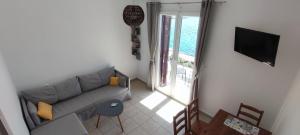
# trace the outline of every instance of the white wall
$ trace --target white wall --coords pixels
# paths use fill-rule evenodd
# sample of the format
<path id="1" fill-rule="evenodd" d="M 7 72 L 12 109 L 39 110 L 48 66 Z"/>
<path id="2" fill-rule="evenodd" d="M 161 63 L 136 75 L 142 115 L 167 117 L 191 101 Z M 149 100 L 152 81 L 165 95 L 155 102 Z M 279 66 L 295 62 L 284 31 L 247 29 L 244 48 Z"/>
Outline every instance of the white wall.
<path id="1" fill-rule="evenodd" d="M 12 82 L 1 54 L 0 55 L 0 93 L 1 91 L 0 98 L 0 109 L 4 117 L 9 129 L 8 130 L 14 135 L 29 135 L 29 133 L 27 127 L 25 123 L 22 115 L 20 103 L 17 94 L 16 90 Z"/>
<path id="2" fill-rule="evenodd" d="M 140 25 L 141 31 L 140 39 L 141 43 L 141 47 L 140 49 L 141 55 L 141 59 L 142 60 L 138 61 L 137 68 L 138 66 L 137 73 L 137 78 L 145 82 L 147 82 L 148 77 L 149 61 L 150 57 L 149 48 L 148 39 L 147 22 L 147 18 L 146 1 L 148 0 L 132 0 L 134 5 L 140 5 L 143 9 L 145 14 L 145 18 L 143 23 Z"/>
<path id="3" fill-rule="evenodd" d="M 123 21 L 122 15 L 123 9 L 126 5 L 132 2 L 128 0 L 25 0 L 0 0 L 0 48 L 6 61 L 13 80 L 18 90 L 21 90 L 53 83 L 76 75 L 94 71 L 113 64 L 116 68 L 132 77 L 136 76 L 137 61 L 131 53 L 130 29 Z"/>
<path id="4" fill-rule="evenodd" d="M 282 107 L 280 112 L 273 127 L 273 131 L 274 135 L 298 135 L 299 133 L 300 110 L 299 106 L 300 100 L 300 69 L 299 72 L 292 86 L 290 91 L 285 100 L 283 107 Z"/>
<path id="5" fill-rule="evenodd" d="M 211 22 L 208 34 L 209 37 L 205 55 L 204 56 L 204 63 L 202 71 L 201 84 L 199 95 L 200 99 L 200 109 L 204 112 L 212 116 L 221 108 L 234 114 L 236 113 L 240 102 L 243 102 L 252 105 L 265 111 L 261 125 L 269 130 L 273 123 L 287 93 L 300 65 L 298 61 L 300 46 L 298 45 L 300 41 L 299 35 L 300 31 L 299 23 L 300 17 L 296 14 L 300 12 L 299 6 L 300 1 L 296 0 L 227 0 L 226 4 L 216 4 L 215 11 L 212 15 Z M 275 68 L 271 67 L 238 53 L 234 52 L 234 29 L 236 26 L 248 28 L 252 29 L 281 35 Z M 139 72 L 138 77 L 143 80 L 147 80 L 147 71 L 146 64 L 148 57 L 147 55 L 142 57 L 142 61 L 139 64 Z M 142 47 L 142 54 L 148 54 L 148 47 Z M 142 32 L 147 31 L 145 22 L 142 26 Z M 142 39 L 147 40 L 146 34 L 143 32 Z M 148 42 L 142 41 L 143 45 Z"/>
<path id="6" fill-rule="evenodd" d="M 240 102 L 244 102 L 248 104 L 252 105 L 265 111 L 261 125 L 269 130 L 272 125 L 294 78 L 298 70 L 300 63 L 296 62 L 300 56 L 298 52 L 300 48 L 298 44 L 300 40 L 297 35 L 300 33 L 300 27 L 298 27 L 300 21 L 300 17 L 295 13 L 300 12 L 298 7 L 300 1 L 290 0 L 237 0 L 227 0 L 226 4 L 216 6 L 216 10 L 212 19 L 211 30 L 209 33 L 208 46 L 206 52 L 203 72 L 202 77 L 202 84 L 200 88 L 200 106 L 201 110 L 211 115 L 215 114 L 220 107 L 232 113 L 236 113 Z M 274 68 L 233 51 L 234 43 L 234 26 L 238 26 L 281 35 L 281 37 L 278 50 L 276 64 Z"/>

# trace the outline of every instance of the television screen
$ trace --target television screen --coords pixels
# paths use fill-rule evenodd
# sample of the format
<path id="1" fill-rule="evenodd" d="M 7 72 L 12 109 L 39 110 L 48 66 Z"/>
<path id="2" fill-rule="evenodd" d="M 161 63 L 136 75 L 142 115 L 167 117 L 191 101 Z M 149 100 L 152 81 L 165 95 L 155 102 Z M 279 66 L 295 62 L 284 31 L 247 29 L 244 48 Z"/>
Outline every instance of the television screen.
<path id="1" fill-rule="evenodd" d="M 279 41 L 280 37 L 281 36 L 277 35 L 261 32 L 247 29 L 238 27 L 236 27 L 235 34 L 235 43 L 234 50 L 240 53 L 255 59 L 259 61 L 263 62 L 272 66 L 275 66 L 275 62 L 277 51 Z"/>

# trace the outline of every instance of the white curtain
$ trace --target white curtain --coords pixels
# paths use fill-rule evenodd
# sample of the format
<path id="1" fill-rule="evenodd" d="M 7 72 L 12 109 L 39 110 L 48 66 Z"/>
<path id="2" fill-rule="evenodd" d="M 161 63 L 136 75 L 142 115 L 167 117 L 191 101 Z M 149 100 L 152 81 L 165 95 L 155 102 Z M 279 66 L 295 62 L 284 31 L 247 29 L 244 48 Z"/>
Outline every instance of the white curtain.
<path id="1" fill-rule="evenodd" d="M 207 27 L 209 23 L 209 18 L 211 10 L 212 10 L 213 0 L 203 0 L 201 4 L 200 19 L 200 25 L 198 31 L 197 49 L 195 61 L 195 77 L 193 82 L 193 86 L 192 97 L 194 99 L 198 98 L 198 94 L 200 81 L 199 80 L 200 72 L 200 68 L 202 63 L 204 46 L 206 45 L 205 41 L 206 35 Z"/>
<path id="2" fill-rule="evenodd" d="M 153 91 L 155 87 L 156 78 L 155 61 L 155 56 L 158 44 L 158 31 L 159 21 L 159 17 L 161 6 L 160 2 L 148 2 L 147 5 L 147 14 L 148 32 L 149 51 L 150 52 L 149 71 L 148 86 L 152 88 Z"/>

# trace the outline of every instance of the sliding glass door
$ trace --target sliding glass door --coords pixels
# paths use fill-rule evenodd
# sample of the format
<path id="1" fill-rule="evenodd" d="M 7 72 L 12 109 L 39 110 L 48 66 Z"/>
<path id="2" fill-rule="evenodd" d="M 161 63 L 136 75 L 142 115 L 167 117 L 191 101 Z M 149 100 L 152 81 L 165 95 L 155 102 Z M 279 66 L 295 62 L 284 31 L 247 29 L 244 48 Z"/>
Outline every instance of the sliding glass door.
<path id="1" fill-rule="evenodd" d="M 199 16 L 195 13 L 178 13 L 174 14 L 170 13 L 161 14 L 160 18 L 160 51 L 159 56 L 159 81 L 157 89 L 164 93 L 185 104 L 189 103 L 191 96 L 191 89 L 193 72 L 194 60 L 195 59 L 197 34 L 199 22 Z"/>

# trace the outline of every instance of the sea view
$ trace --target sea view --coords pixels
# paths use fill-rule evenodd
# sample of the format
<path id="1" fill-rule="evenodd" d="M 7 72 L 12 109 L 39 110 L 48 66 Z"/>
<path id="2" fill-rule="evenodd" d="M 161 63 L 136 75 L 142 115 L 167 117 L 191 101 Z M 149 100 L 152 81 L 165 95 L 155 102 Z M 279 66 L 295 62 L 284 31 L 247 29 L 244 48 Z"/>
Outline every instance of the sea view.
<path id="1" fill-rule="evenodd" d="M 196 44 L 197 38 L 198 27 L 199 21 L 199 17 L 185 16 L 183 16 L 182 23 L 181 33 L 180 42 L 179 52 L 189 56 L 195 57 Z M 174 41 L 175 35 L 174 37 L 175 31 L 175 17 L 171 22 L 170 40 L 170 44 L 169 48 L 172 49 L 173 49 L 174 45 Z"/>

